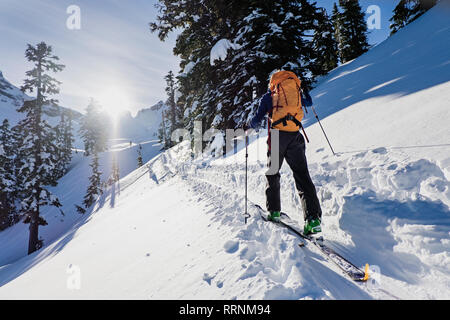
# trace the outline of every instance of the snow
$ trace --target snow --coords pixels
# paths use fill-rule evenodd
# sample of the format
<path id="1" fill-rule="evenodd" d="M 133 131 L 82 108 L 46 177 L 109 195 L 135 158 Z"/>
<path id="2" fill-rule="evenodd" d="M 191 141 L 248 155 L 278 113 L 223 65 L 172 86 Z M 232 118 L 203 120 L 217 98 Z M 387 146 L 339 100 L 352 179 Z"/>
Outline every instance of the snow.
<path id="1" fill-rule="evenodd" d="M 222 61 L 226 59 L 228 52 L 229 49 L 238 49 L 239 45 L 235 43 L 232 43 L 230 40 L 226 39 L 221 39 L 213 46 L 210 52 L 210 62 L 211 66 L 214 66 L 216 60 L 220 60 Z"/>
<path id="2" fill-rule="evenodd" d="M 265 204 L 266 130 L 250 135 L 248 176 L 250 220 L 244 224 L 245 148 L 241 139 L 236 154 L 229 154 L 224 158 L 205 157 L 191 160 L 190 142 L 186 141 L 155 157 L 151 152 L 153 145 L 149 143 L 146 165 L 134 171 L 135 150 L 123 147 L 118 156 L 123 168 L 120 182 L 109 189 L 96 204 L 94 210 L 83 216 L 75 215 L 73 209 L 67 210 L 64 219 L 52 209 L 45 212 L 49 226 L 40 228 L 46 247 L 26 257 L 27 227 L 19 225 L 0 233 L 0 298 L 17 299 L 299 299 L 450 299 L 450 133 L 448 129 L 450 93 L 449 35 L 450 22 L 439 5 L 416 21 L 361 57 L 339 67 L 323 78 L 312 92 L 316 110 L 338 156 L 333 156 L 311 111 L 306 115 L 305 126 L 311 143 L 306 146 L 309 167 L 323 210 L 323 235 L 331 247 L 362 268 L 367 263 L 380 272 L 371 274 L 378 284 L 352 282 L 313 247 L 299 248 L 297 238 L 283 229 L 261 221 L 251 203 Z M 79 155 L 74 158 L 72 170 L 53 191 L 69 209 L 78 201 L 85 188 L 80 181 L 87 181 L 88 161 Z M 285 165 L 281 172 L 283 209 L 302 226 L 301 207 L 289 168 Z M 110 156 L 105 152 L 103 162 Z"/>
<path id="3" fill-rule="evenodd" d="M 195 67 L 196 63 L 191 61 L 192 62 L 190 62 L 186 65 L 184 69 L 184 73 L 189 74 L 192 70 Z"/>

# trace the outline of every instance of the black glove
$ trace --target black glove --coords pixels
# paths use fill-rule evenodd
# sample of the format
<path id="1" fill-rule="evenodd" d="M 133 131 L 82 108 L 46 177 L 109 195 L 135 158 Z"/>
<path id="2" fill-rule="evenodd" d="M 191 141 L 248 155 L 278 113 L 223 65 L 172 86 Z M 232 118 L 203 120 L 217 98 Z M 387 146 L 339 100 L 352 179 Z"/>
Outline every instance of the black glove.
<path id="1" fill-rule="evenodd" d="M 250 129 L 252 127 L 248 124 L 250 123 L 245 123 L 243 126 L 243 130 L 246 131 Z"/>

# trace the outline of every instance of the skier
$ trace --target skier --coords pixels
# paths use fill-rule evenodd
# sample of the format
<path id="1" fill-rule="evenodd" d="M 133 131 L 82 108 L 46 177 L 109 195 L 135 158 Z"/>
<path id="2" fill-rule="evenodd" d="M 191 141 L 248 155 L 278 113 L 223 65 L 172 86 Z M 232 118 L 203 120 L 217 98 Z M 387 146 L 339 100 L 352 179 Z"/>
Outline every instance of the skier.
<path id="1" fill-rule="evenodd" d="M 302 204 L 305 222 L 304 231 L 305 235 L 321 233 L 321 217 L 322 213 L 315 187 L 309 174 L 305 152 L 305 139 L 299 131 L 303 117 L 302 107 L 312 106 L 312 100 L 307 91 L 301 89 L 301 82 L 293 72 L 287 71 L 277 71 L 271 77 L 268 92 L 262 97 L 256 114 L 249 123 L 244 126 L 244 130 L 251 128 L 258 130 L 265 115 L 269 115 L 268 157 L 269 167 L 276 165 L 274 172 L 267 172 L 266 204 L 268 213 L 268 221 L 280 222 L 281 203 L 280 198 L 280 175 L 279 171 L 285 158 L 293 173 L 295 182 Z M 271 130 L 279 130 L 279 154 L 271 154 Z M 274 156 L 278 156 L 279 161 L 274 161 Z"/>

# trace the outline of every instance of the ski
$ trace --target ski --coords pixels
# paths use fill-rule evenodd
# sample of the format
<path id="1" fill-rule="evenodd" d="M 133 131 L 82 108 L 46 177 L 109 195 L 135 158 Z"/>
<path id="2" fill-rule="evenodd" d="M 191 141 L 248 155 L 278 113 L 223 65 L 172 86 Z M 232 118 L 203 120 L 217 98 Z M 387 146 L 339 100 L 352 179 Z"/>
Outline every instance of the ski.
<path id="1" fill-rule="evenodd" d="M 360 282 L 364 282 L 368 280 L 369 276 L 368 272 L 369 266 L 367 263 L 364 271 L 363 271 L 324 243 L 323 237 L 317 237 L 306 235 L 301 231 L 299 229 L 286 213 L 281 213 L 281 220 L 279 223 L 271 222 L 289 230 L 301 238 L 302 242 L 299 246 L 301 247 L 305 247 L 307 243 L 311 243 L 321 250 L 322 253 L 332 262 L 337 266 L 348 276 L 354 281 Z M 267 218 L 267 212 L 260 206 L 255 204 L 255 206 L 258 210 L 262 219 L 265 221 L 269 221 Z"/>

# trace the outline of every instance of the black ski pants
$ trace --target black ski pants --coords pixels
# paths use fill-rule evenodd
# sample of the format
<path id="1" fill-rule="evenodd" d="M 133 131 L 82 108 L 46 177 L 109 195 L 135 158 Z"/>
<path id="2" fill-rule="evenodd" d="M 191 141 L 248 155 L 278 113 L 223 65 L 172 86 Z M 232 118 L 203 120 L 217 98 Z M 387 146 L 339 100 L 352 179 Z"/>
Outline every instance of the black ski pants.
<path id="1" fill-rule="evenodd" d="M 271 148 L 270 136 L 267 144 L 269 144 L 268 160 L 269 169 L 272 164 L 276 166 L 266 174 L 267 181 L 266 196 L 267 201 L 266 205 L 269 212 L 277 211 L 281 211 L 280 190 L 280 169 L 285 158 L 292 171 L 297 189 L 302 204 L 305 220 L 321 218 L 322 213 L 315 187 L 311 179 L 308 169 L 305 153 L 305 142 L 304 138 L 300 132 L 291 132 L 279 131 L 279 149 L 278 151 L 279 161 L 273 161 L 272 156 L 272 150 L 277 148 Z M 271 136 L 274 136 L 272 132 Z"/>

